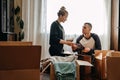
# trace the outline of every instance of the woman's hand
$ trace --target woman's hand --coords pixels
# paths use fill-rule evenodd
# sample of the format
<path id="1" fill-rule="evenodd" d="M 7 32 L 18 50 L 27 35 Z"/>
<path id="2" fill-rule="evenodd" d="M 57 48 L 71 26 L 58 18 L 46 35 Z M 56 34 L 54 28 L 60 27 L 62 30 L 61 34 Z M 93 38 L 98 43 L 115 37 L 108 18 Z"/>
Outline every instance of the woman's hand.
<path id="1" fill-rule="evenodd" d="M 70 46 L 72 46 L 74 43 L 70 41 L 66 41 L 66 44 Z"/>
<path id="2" fill-rule="evenodd" d="M 73 51 L 74 50 L 75 50 L 79 47 L 75 44 L 74 44 L 71 46 Z"/>

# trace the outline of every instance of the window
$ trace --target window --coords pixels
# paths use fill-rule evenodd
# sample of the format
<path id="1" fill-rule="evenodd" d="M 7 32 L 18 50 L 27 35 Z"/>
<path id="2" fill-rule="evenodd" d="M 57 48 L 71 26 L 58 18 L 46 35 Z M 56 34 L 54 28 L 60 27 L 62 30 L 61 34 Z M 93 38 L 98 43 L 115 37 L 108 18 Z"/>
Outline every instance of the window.
<path id="1" fill-rule="evenodd" d="M 47 26 L 48 32 L 50 31 L 50 27 L 51 23 L 57 19 L 57 13 L 61 7 L 61 6 L 65 6 L 67 11 L 69 12 L 69 14 L 68 18 L 66 22 L 62 24 L 64 26 L 65 32 L 67 35 L 76 34 L 81 34 L 82 27 L 85 22 L 89 22 L 92 23 L 93 27 L 92 32 L 99 34 L 97 35 L 102 35 L 104 33 L 104 29 L 106 25 L 105 24 L 106 20 L 105 22 L 106 18 L 105 20 L 106 17 L 105 16 L 106 14 L 105 13 L 104 0 L 47 0 Z"/>
<path id="2" fill-rule="evenodd" d="M 57 13 L 61 7 L 61 6 L 65 6 L 67 11 L 69 12 L 68 18 L 66 22 L 62 24 L 64 28 L 65 32 L 65 34 L 66 34 L 68 38 L 69 36 L 67 35 L 73 36 L 77 37 L 78 35 L 82 34 L 82 27 L 85 22 L 89 22 L 91 23 L 93 27 L 91 32 L 96 33 L 99 35 L 101 41 L 102 47 L 102 49 L 110 49 L 110 36 L 111 32 L 110 34 L 111 22 L 111 0 L 47 0 L 47 32 L 51 31 L 50 30 L 51 23 L 56 20 L 58 16 L 57 17 Z"/>

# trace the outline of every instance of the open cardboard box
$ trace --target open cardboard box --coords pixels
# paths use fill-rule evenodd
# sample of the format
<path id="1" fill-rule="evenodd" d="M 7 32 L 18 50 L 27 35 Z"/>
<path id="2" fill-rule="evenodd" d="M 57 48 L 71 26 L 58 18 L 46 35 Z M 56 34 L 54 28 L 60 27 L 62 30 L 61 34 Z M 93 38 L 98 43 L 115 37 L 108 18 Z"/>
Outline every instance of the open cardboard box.
<path id="1" fill-rule="evenodd" d="M 118 51 L 114 51 L 116 52 L 112 52 L 111 55 L 107 56 L 106 60 L 107 58 L 107 80 L 120 80 L 120 52 Z"/>
<path id="2" fill-rule="evenodd" d="M 77 60 L 75 61 L 76 65 L 76 80 L 80 80 L 80 65 L 92 67 L 93 65 L 87 61 Z M 54 66 L 51 62 L 50 69 L 50 80 L 56 80 L 55 71 Z M 88 71 L 89 73 L 89 68 Z"/>
<path id="3" fill-rule="evenodd" d="M 95 65 L 96 69 L 97 67 L 97 71 L 98 73 L 100 78 L 102 79 L 106 79 L 107 78 L 107 74 L 106 63 L 106 56 L 110 53 L 115 51 L 113 50 L 95 50 L 95 56 L 94 54 L 96 62 Z"/>

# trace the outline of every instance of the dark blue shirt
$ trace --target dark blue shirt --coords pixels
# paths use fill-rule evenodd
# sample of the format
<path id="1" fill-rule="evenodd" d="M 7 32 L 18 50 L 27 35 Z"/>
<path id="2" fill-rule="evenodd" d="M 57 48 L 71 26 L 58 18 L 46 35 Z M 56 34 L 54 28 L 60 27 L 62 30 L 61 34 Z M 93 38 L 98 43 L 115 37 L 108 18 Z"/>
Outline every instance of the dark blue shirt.
<path id="1" fill-rule="evenodd" d="M 55 21 L 51 24 L 50 35 L 49 45 L 50 44 L 49 52 L 51 56 L 61 56 L 63 53 L 63 44 L 60 44 L 60 39 L 63 39 L 63 41 L 65 37 L 64 34 L 65 36 L 64 30 L 62 26 L 58 21 Z"/>
<path id="2" fill-rule="evenodd" d="M 94 50 L 101 50 L 101 43 L 99 38 L 97 34 L 93 33 L 91 33 L 91 36 L 88 40 L 91 38 L 93 38 L 94 41 L 93 46 L 94 44 L 94 48 L 90 48 L 92 49 L 86 54 L 90 55 L 94 53 Z M 84 35 L 81 35 L 77 38 L 76 43 L 78 44 L 85 44 L 80 42 L 83 42 L 81 41 L 84 37 L 85 39 Z M 80 53 L 81 52 L 81 48 L 74 50 L 77 51 Z M 88 42 L 88 44 L 89 44 L 89 43 Z M 90 42 L 90 44 L 91 44 L 91 43 Z M 85 45 L 83 45 L 83 46 L 84 46 Z"/>

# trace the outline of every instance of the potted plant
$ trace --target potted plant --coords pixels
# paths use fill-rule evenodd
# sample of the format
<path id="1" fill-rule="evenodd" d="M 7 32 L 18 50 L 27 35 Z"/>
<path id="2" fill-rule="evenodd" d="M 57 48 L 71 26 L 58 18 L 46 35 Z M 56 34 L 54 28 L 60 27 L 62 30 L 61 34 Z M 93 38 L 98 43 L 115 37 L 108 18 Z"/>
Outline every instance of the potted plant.
<path id="1" fill-rule="evenodd" d="M 15 12 L 15 17 L 18 27 L 19 25 L 20 30 L 18 36 L 18 40 L 20 41 L 24 39 L 24 28 L 23 30 L 24 26 L 24 23 L 20 16 L 19 15 L 20 11 L 20 7 L 18 5 L 15 9 L 14 14 Z"/>

